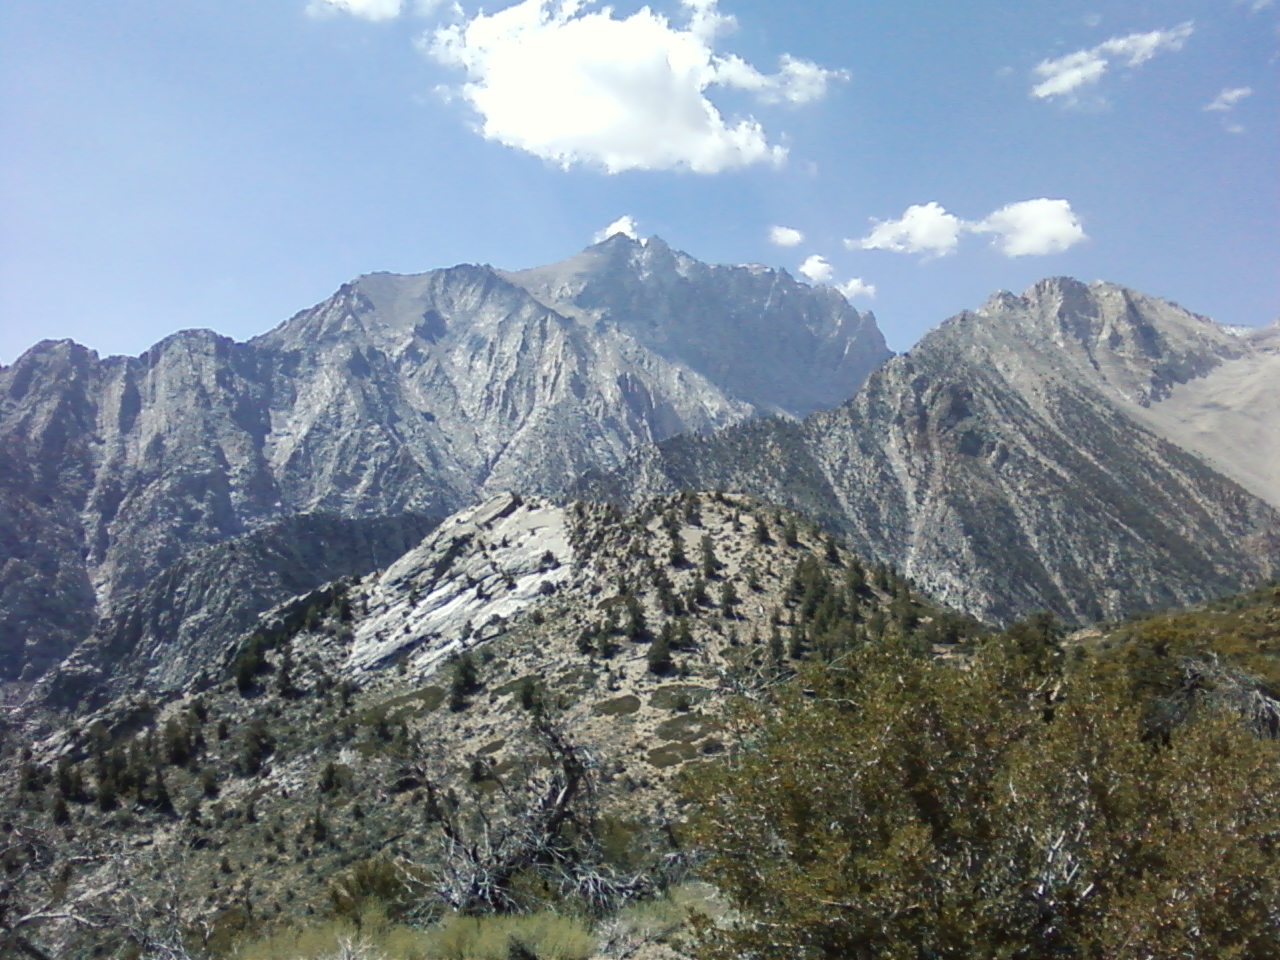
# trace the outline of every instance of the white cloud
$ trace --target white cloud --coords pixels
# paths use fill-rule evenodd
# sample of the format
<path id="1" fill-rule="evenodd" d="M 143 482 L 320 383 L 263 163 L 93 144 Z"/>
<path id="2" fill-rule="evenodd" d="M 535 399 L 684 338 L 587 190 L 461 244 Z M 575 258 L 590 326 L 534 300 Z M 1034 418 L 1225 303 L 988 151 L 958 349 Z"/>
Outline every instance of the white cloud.
<path id="1" fill-rule="evenodd" d="M 485 137 L 567 167 L 577 164 L 597 165 L 606 171 L 687 169 L 703 174 L 760 163 L 781 164 L 788 151 L 770 140 L 759 122 L 751 118 L 727 120 L 707 97 L 709 87 L 734 88 L 754 93 L 760 100 L 801 104 L 820 98 L 839 73 L 784 55 L 778 74 L 766 75 L 739 57 L 718 55 L 712 47 L 717 36 L 734 26 L 732 18 L 718 13 L 716 0 L 683 0 L 689 23 L 683 29 L 647 7 L 624 19 L 615 18 L 612 8 L 584 11 L 585 0 L 525 0 L 495 13 L 437 29 L 427 39 L 427 51 L 440 62 L 463 69 L 468 76 L 459 93 L 482 116 L 481 132 Z"/>
<path id="2" fill-rule="evenodd" d="M 633 240 L 639 240 L 637 221 L 631 215 L 624 215 L 613 222 L 606 227 L 594 234 L 593 243 L 600 243 L 617 234 L 622 234 Z"/>
<path id="3" fill-rule="evenodd" d="M 788 227 L 775 225 L 770 228 L 769 235 L 770 242 L 780 247 L 794 247 L 803 242 L 805 234 L 799 230 Z"/>
<path id="4" fill-rule="evenodd" d="M 307 9 L 311 14 L 322 14 L 342 11 L 366 19 L 375 21 L 393 19 L 401 14 L 403 6 L 402 0 L 312 0 Z"/>
<path id="5" fill-rule="evenodd" d="M 834 274 L 832 266 L 824 257 L 815 254 L 807 258 L 798 269 L 801 274 L 815 283 L 828 283 L 832 278 Z"/>
<path id="6" fill-rule="evenodd" d="M 1079 220 L 1067 201 L 1042 198 L 1009 204 L 968 228 L 977 233 L 992 233 L 997 235 L 996 246 L 1007 256 L 1045 255 L 1064 251 L 1087 238 Z"/>
<path id="7" fill-rule="evenodd" d="M 966 232 L 996 235 L 995 246 L 1008 256 L 1044 255 L 1063 251 L 1088 238 L 1068 201 L 1041 198 L 1008 204 L 980 221 L 966 221 L 953 215 L 936 202 L 910 206 L 898 220 L 877 222 L 870 234 L 861 240 L 845 239 L 845 246 L 850 249 L 876 249 L 904 253 L 922 253 L 928 257 L 949 255 L 957 250 L 961 236 Z"/>
<path id="8" fill-rule="evenodd" d="M 876 294 L 876 286 L 865 282 L 862 278 L 854 278 L 836 286 L 837 290 L 850 300 L 863 295 L 868 298 L 874 298 Z"/>
<path id="9" fill-rule="evenodd" d="M 1130 67 L 1137 67 L 1152 59 L 1159 51 L 1179 51 L 1194 31 L 1193 23 L 1188 21 L 1170 30 L 1159 30 L 1112 38 L 1096 46 L 1057 58 L 1044 60 L 1034 68 L 1033 74 L 1041 80 L 1031 89 L 1032 96 L 1041 99 L 1056 97 L 1074 98 L 1074 94 L 1083 87 L 1098 83 L 1114 61 Z"/>
<path id="10" fill-rule="evenodd" d="M 1252 88 L 1246 87 L 1224 89 L 1212 102 L 1204 107 L 1204 111 L 1219 111 L 1224 112 L 1232 110 L 1235 105 L 1253 93 Z"/>
<path id="11" fill-rule="evenodd" d="M 845 240 L 846 248 L 877 249 L 908 253 L 924 253 L 940 257 L 954 253 L 965 223 L 949 213 L 937 201 L 909 207 L 898 221 L 879 221 L 869 235 L 861 240 Z"/>
<path id="12" fill-rule="evenodd" d="M 1274 3 L 1274 0 L 1249 0 L 1249 5 L 1252 12 L 1258 12 L 1270 6 Z"/>

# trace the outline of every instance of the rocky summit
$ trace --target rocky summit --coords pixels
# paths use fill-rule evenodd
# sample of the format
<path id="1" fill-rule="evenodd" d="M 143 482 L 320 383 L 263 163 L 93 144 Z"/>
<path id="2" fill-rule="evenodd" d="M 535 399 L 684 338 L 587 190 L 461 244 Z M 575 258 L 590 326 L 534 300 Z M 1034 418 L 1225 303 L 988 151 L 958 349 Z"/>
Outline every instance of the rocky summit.
<path id="1" fill-rule="evenodd" d="M 731 425 L 763 412 L 799 415 L 844 400 L 889 353 L 871 315 L 859 313 L 832 289 L 808 286 L 779 271 L 753 266 L 708 267 L 654 239 L 642 243 L 617 235 L 562 264 L 513 274 L 470 264 L 411 276 L 372 274 L 343 286 L 333 297 L 246 344 L 200 330 L 177 332 L 138 357 L 102 357 L 70 341 L 38 343 L 0 376 L 0 676 L 34 678 L 94 630 L 96 620 L 188 553 L 295 515 L 323 512 L 347 518 L 445 515 L 498 489 L 551 493 L 588 467 L 615 468 L 640 444 Z"/>
<path id="2" fill-rule="evenodd" d="M 805 511 L 845 534 L 861 554 L 900 569 L 926 591 L 986 621 L 1004 622 L 1043 608 L 1078 623 L 1212 597 L 1248 586 L 1274 573 L 1280 554 L 1280 516 L 1265 498 L 1274 429 L 1245 456 L 1241 451 L 1267 420 L 1276 389 L 1262 383 L 1272 357 L 1265 334 L 1245 337 L 1174 305 L 1116 285 L 1057 278 L 1038 283 L 1021 296 L 1004 293 L 941 324 L 908 353 L 885 362 L 847 403 L 799 422 L 775 419 L 739 425 L 708 437 L 681 437 L 639 449 L 623 469 L 582 479 L 578 492 L 626 503 L 685 486 L 748 491 Z M 1208 400 L 1240 369 L 1254 371 L 1231 406 L 1213 408 Z M 1211 422 L 1230 423 L 1231 429 L 1209 439 Z"/>

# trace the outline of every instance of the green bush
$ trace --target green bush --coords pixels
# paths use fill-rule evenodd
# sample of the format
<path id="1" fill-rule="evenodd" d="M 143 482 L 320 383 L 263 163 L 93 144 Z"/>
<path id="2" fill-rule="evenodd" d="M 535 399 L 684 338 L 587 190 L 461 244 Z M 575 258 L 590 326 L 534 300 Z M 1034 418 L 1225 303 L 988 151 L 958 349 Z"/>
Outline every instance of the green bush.
<path id="1" fill-rule="evenodd" d="M 1146 737 L 1146 703 L 1124 676 L 1089 658 L 1060 673 L 1051 623 L 1040 619 L 988 644 L 965 670 L 911 654 L 902 644 L 866 645 L 830 668 L 809 664 L 774 708 L 746 705 L 737 720 L 747 748 L 685 780 L 683 798 L 701 813 L 691 838 L 710 854 L 702 875 L 724 892 L 743 919 L 726 927 L 703 926 L 699 956 L 714 960 L 751 956 L 764 960 L 873 958 L 1222 957 L 1262 960 L 1280 956 L 1280 859 L 1273 839 L 1280 833 L 1280 752 L 1275 741 L 1252 737 L 1236 715 L 1205 707 L 1162 739 Z"/>

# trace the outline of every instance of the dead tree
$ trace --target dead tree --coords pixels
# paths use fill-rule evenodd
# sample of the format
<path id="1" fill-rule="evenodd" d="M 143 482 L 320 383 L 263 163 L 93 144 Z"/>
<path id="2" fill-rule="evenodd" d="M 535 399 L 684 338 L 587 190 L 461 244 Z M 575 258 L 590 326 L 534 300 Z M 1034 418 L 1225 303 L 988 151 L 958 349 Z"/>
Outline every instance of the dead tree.
<path id="1" fill-rule="evenodd" d="M 622 876 L 607 865 L 596 840 L 596 791 L 593 773 L 595 764 L 588 752 L 570 742 L 561 730 L 542 714 L 533 719 L 532 734 L 551 760 L 549 771 L 535 774 L 517 789 L 497 779 L 504 810 L 487 811 L 481 803 L 466 810 L 441 783 L 424 776 L 430 806 L 438 813 L 441 829 L 439 854 L 432 894 L 446 905 L 463 914 L 511 913 L 522 908 L 514 888 L 519 877 L 530 872 L 539 875 L 563 896 L 575 896 L 593 911 L 605 912 L 621 903 L 651 893 L 656 887 L 646 875 Z"/>
<path id="2" fill-rule="evenodd" d="M 107 922 L 93 909 L 97 891 L 71 896 L 67 893 L 76 866 L 96 862 L 101 858 L 91 854 L 58 857 L 59 848 L 65 846 L 45 831 L 31 826 L 7 824 L 0 838 L 0 956 L 25 956 L 33 960 L 54 960 L 56 952 L 45 944 L 41 931 L 73 925 L 86 930 L 103 930 Z"/>

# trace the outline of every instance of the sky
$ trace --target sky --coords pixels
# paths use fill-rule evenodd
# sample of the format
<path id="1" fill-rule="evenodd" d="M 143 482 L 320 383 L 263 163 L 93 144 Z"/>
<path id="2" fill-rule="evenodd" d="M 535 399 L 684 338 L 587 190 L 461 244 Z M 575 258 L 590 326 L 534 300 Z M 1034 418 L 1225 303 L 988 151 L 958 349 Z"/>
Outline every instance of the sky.
<path id="1" fill-rule="evenodd" d="M 240 340 L 260 334 L 367 271 L 417 272 L 467 261 L 517 269 L 562 259 L 612 231 L 656 236 L 706 262 L 767 264 L 843 290 L 857 308 L 874 311 L 892 349 L 906 350 L 933 325 L 1003 289 L 1021 291 L 1045 275 L 1113 280 L 1230 324 L 1262 326 L 1280 317 L 1280 123 L 1277 0 L 1004 0 L 780 3 L 755 0 L 662 0 L 618 3 L 398 0 L 0 0 L 0 364 L 42 339 L 72 338 L 105 354 L 136 354 L 175 330 L 204 326 Z"/>

